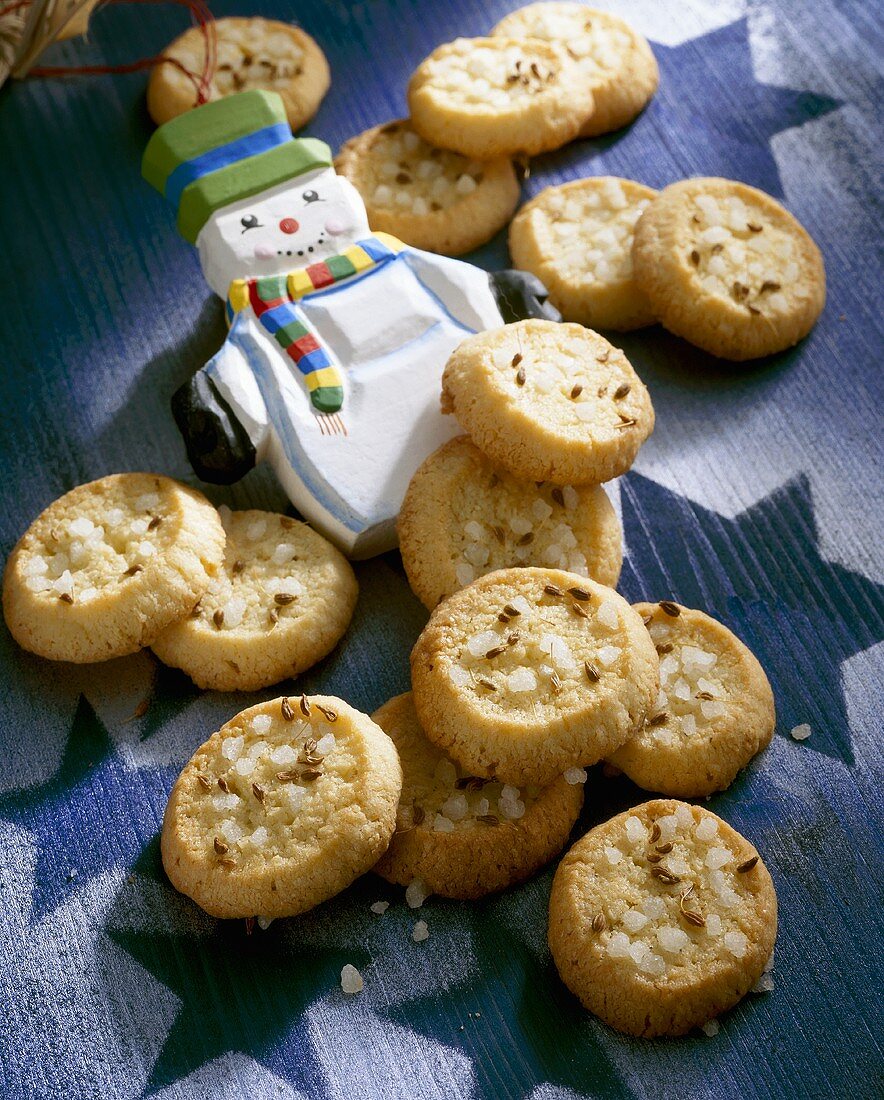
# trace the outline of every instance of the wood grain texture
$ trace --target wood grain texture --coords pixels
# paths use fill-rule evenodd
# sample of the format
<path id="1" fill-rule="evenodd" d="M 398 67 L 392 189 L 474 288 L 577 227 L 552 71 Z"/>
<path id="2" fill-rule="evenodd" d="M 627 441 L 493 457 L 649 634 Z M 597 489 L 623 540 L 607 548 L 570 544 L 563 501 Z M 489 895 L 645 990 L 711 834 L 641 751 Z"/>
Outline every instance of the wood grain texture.
<path id="1" fill-rule="evenodd" d="M 628 130 L 535 160 L 524 193 L 587 174 L 627 175 L 656 188 L 690 174 L 733 176 L 770 191 L 790 207 L 822 247 L 830 299 L 816 330 L 794 351 L 737 368 L 717 363 L 655 327 L 617 340 L 653 393 L 658 428 L 617 490 L 628 552 L 620 589 L 630 599 L 672 597 L 721 618 L 754 649 L 774 685 L 779 723 L 772 747 L 709 806 L 757 844 L 777 884 L 781 913 L 773 992 L 749 997 L 723 1019 L 718 1037 L 640 1043 L 616 1035 L 583 1013 L 557 980 L 544 941 L 550 870 L 514 892 L 473 905 L 431 901 L 418 913 L 404 907 L 401 893 L 370 875 L 321 910 L 253 934 L 206 919 L 163 880 L 155 838 L 176 771 L 206 735 L 259 696 L 200 695 L 184 677 L 141 656 L 87 670 L 49 665 L 19 651 L 1 629 L 3 767 L 0 771 L 0 1002 L 5 1006 L 0 1076 L 9 1097 L 350 1097 L 608 1098 L 871 1097 L 880 1094 L 882 769 L 880 747 L 884 629 L 881 446 L 879 193 L 880 137 L 875 111 L 881 33 L 871 5 L 758 0 L 745 19 L 735 0 L 612 4 L 653 38 L 662 84 L 651 106 Z M 17 83 L 0 91 L 0 196 L 3 465 L 0 549 L 5 556 L 34 514 L 69 487 L 114 470 L 155 469 L 195 484 L 168 409 L 169 395 L 215 352 L 225 334 L 223 316 L 161 198 L 139 179 L 139 161 L 150 132 L 142 75 Z M 322 44 L 332 66 L 333 86 L 308 132 L 337 147 L 354 133 L 403 114 L 407 75 L 440 41 L 483 33 L 514 5 L 503 0 L 221 3 L 215 14 L 252 12 L 297 20 Z M 397 554 L 358 566 L 362 597 L 345 642 L 290 689 L 337 693 L 367 712 L 408 687 L 408 652 L 427 615 L 408 590 Z M 123 5 L 98 12 L 90 37 L 56 49 L 56 63 L 121 62 L 153 53 L 184 28 L 181 9 Z M 593 772 L 578 833 L 643 797 L 631 784 Z M 262 468 L 229 490 L 208 489 L 211 499 L 238 507 L 285 508 L 284 496 Z M 346 961 L 363 970 L 365 991 L 346 999 L 336 983 Z M 474 258 L 489 269 L 507 264 L 503 232 Z M 431 927 L 425 944 L 409 938 L 419 916 Z M 797 744 L 788 731 L 809 721 L 812 738 Z M 381 918 L 368 910 L 381 897 L 394 903 Z"/>

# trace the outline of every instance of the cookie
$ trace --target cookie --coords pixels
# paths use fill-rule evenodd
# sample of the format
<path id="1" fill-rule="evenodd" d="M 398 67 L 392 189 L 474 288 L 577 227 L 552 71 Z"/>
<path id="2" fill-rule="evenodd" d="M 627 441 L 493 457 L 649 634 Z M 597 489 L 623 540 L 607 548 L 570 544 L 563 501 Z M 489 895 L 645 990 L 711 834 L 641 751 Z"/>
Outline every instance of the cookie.
<path id="1" fill-rule="evenodd" d="M 99 661 L 130 654 L 151 643 L 171 623 L 189 614 L 222 566 L 225 536 L 218 513 L 202 494 L 166 477 L 144 473 L 126 473 L 108 476 L 73 489 L 47 507 L 18 541 L 6 564 L 3 587 L 3 607 L 8 628 L 21 647 L 48 658 L 78 663 Z"/>
<path id="2" fill-rule="evenodd" d="M 384 732 L 366 715 L 333 696 L 274 699 L 242 711 L 200 746 L 177 779 L 166 807 L 161 836 L 162 863 L 172 884 L 214 917 L 260 916 L 271 918 L 296 915 L 339 893 L 377 861 L 388 845 L 394 830 L 402 776 L 396 749 Z"/>
<path id="3" fill-rule="evenodd" d="M 578 3 L 554 2 L 531 4 L 508 15 L 493 29 L 492 35 L 513 38 L 529 37 L 559 44 L 578 66 L 580 77 L 593 90 L 594 108 L 580 130 L 580 137 L 596 136 L 624 127 L 641 112 L 656 92 L 659 82 L 659 68 L 647 40 L 632 29 L 628 23 L 612 14 L 588 8 Z"/>
<path id="4" fill-rule="evenodd" d="M 754 756 L 769 744 L 775 727 L 775 702 L 769 682 L 755 655 L 729 629 L 702 612 L 665 601 L 661 604 L 638 603 L 634 608 L 645 621 L 660 658 L 660 692 L 653 711 L 642 730 L 608 759 L 642 788 L 674 797 L 695 798 L 725 789 Z"/>
<path id="5" fill-rule="evenodd" d="M 300 128 L 314 116 L 330 85 L 330 71 L 325 55 L 314 39 L 299 28 L 287 23 L 256 17 L 225 17 L 213 21 L 208 28 L 215 39 L 216 61 L 208 82 L 208 99 L 213 100 L 251 89 L 277 92 L 283 99 L 289 124 L 293 130 Z M 147 89 L 147 105 L 151 117 L 159 125 L 197 106 L 195 81 L 176 65 L 166 63 L 154 66 Z M 201 27 L 191 27 L 163 51 L 163 56 L 172 58 L 197 78 L 203 73 L 206 56 L 206 38 Z"/>
<path id="6" fill-rule="evenodd" d="M 725 822 L 703 808 L 676 801 L 654 800 L 618 815 L 588 832 L 562 859 L 553 881 L 549 914 L 549 945 L 561 978 L 584 1006 L 613 1028 L 634 1036 L 682 1035 L 735 1005 L 759 979 L 773 951 L 777 928 L 777 899 L 770 875 L 753 846 Z"/>
<path id="7" fill-rule="evenodd" d="M 533 155 L 559 147 L 576 137 L 593 108 L 593 97 L 588 83 L 580 77 L 576 64 L 556 45 L 536 39 L 494 38 L 461 38 L 437 48 L 416 70 L 408 85 L 408 102 L 413 128 L 429 143 L 482 161 L 502 156 Z"/>
<path id="8" fill-rule="evenodd" d="M 547 568 L 505 569 L 486 575 L 438 605 L 411 653 L 414 704 L 427 736 L 470 774 L 517 785 L 550 783 L 568 768 L 589 765 L 610 754 L 637 731 L 658 693 L 658 658 L 640 616 L 615 591 L 575 574 Z"/>
<path id="9" fill-rule="evenodd" d="M 653 311 L 667 329 L 714 355 L 731 360 L 744 360 L 772 354 L 794 345 L 811 330 L 824 305 L 826 288 L 824 264 L 818 248 L 800 223 L 769 195 L 745 184 L 718 178 L 696 178 L 669 185 L 649 205 L 636 225 L 633 253 L 635 282 L 647 296 Z"/>
<path id="10" fill-rule="evenodd" d="M 595 177 L 545 189 L 521 209 L 509 228 L 509 247 L 515 266 L 537 275 L 548 289 L 550 301 L 560 310 L 564 319 L 593 327 L 625 331 L 651 324 L 655 319 L 646 296 L 635 285 L 632 268 L 632 244 L 635 224 L 656 192 L 634 181 L 612 177 Z"/>
<path id="11" fill-rule="evenodd" d="M 579 325 L 529 319 L 468 337 L 456 348 L 444 368 L 442 384 L 442 411 L 453 414 L 481 451 L 519 478 L 567 484 L 601 483 L 629 470 L 642 443 L 653 431 L 654 413 L 648 392 L 623 353 L 598 334 Z"/>
<path id="12" fill-rule="evenodd" d="M 384 231 L 417 248 L 454 256 L 470 251 L 488 240 L 509 221 L 518 203 L 520 190 L 514 166 L 507 157 L 481 162 L 429 145 L 415 132 L 407 119 L 376 127 L 351 139 L 341 148 L 335 163 L 336 171 L 350 180 L 365 201 L 369 223 L 374 231 Z"/>
<path id="13" fill-rule="evenodd" d="M 505 888 L 531 876 L 563 848 L 583 803 L 583 787 L 559 777 L 547 786 L 516 787 L 468 775 L 426 737 L 418 721 L 410 693 L 393 698 L 371 717 L 394 741 L 404 773 L 395 836 L 374 870 L 388 881 L 405 886 L 419 879 L 427 892 L 453 898 L 474 899 Z"/>
<path id="14" fill-rule="evenodd" d="M 449 441 L 427 458 L 413 477 L 400 510 L 398 526 L 400 549 L 409 583 L 422 602 L 431 610 L 443 599 L 489 571 L 516 566 L 550 566 L 565 569 L 613 587 L 618 580 L 622 561 L 622 533 L 617 515 L 601 486 L 560 486 L 518 479 L 488 460 L 465 435 Z"/>
<path id="15" fill-rule="evenodd" d="M 224 567 L 213 580 L 191 615 L 167 628 L 152 644 L 153 652 L 166 664 L 183 669 L 200 688 L 224 691 L 254 691 L 304 671 L 328 653 L 338 642 L 350 622 L 359 590 L 352 568 L 340 552 L 308 525 L 278 514 L 258 511 L 229 512 L 225 508 L 222 512 L 227 538 Z"/>

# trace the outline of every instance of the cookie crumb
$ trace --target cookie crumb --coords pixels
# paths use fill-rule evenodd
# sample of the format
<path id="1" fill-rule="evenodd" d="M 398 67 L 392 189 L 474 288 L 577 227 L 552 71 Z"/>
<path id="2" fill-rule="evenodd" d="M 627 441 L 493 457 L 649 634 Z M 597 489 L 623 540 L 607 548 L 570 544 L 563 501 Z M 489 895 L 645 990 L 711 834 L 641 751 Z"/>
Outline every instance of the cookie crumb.
<path id="1" fill-rule="evenodd" d="M 364 987 L 363 979 L 359 971 L 351 964 L 345 964 L 341 972 L 340 984 L 342 991 L 346 994 L 353 994 L 361 992 Z"/>
<path id="2" fill-rule="evenodd" d="M 811 733 L 811 726 L 805 722 L 794 727 L 791 731 L 791 737 L 797 741 L 803 741 L 810 737 Z"/>
<path id="3" fill-rule="evenodd" d="M 713 1019 L 702 1025 L 701 1029 L 707 1037 L 713 1037 L 718 1034 L 720 1030 L 720 1026 L 717 1020 Z"/>
<path id="4" fill-rule="evenodd" d="M 390 903 L 387 901 L 378 901 L 371 904 L 370 908 L 372 912 L 378 915 L 385 913 L 388 908 Z"/>
<path id="5" fill-rule="evenodd" d="M 749 992 L 756 993 L 763 993 L 772 991 L 774 988 L 774 983 L 772 978 L 769 973 L 764 972 Z"/>
<path id="6" fill-rule="evenodd" d="M 587 773 L 584 768 L 576 767 L 572 767 L 565 770 L 563 777 L 568 784 L 573 785 L 584 784 L 587 779 Z"/>
<path id="7" fill-rule="evenodd" d="M 262 931 L 266 931 L 270 926 L 274 918 L 270 918 L 261 916 L 257 916 L 256 921 L 258 926 Z"/>
<path id="8" fill-rule="evenodd" d="M 412 938 L 417 944 L 428 939 L 430 935 L 426 921 L 420 920 L 415 923 L 412 934 Z"/>
<path id="9" fill-rule="evenodd" d="M 420 908 L 429 896 L 431 892 L 427 890 L 423 881 L 419 879 L 414 879 L 406 889 L 405 897 L 407 905 L 413 909 Z"/>

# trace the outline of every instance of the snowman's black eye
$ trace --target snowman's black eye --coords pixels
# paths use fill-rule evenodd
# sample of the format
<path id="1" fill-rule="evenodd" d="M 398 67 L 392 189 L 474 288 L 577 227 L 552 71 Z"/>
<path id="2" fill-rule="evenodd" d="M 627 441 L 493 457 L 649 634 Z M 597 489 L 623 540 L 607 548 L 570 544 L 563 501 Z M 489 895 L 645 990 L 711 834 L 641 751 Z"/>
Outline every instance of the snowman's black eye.
<path id="1" fill-rule="evenodd" d="M 257 216 L 253 215 L 248 215 L 241 218 L 241 224 L 243 227 L 243 233 L 250 229 L 260 227 Z"/>
<path id="2" fill-rule="evenodd" d="M 323 201 L 315 190 L 308 190 L 303 193 L 302 196 L 303 201 L 307 204 L 313 203 L 319 201 Z"/>

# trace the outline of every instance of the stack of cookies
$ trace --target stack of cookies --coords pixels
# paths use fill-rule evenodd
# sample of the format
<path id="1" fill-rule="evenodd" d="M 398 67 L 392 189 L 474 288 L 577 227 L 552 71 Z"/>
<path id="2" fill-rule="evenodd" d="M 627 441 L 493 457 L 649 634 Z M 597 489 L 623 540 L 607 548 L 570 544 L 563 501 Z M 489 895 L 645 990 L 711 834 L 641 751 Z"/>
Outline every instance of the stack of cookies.
<path id="1" fill-rule="evenodd" d="M 457 256 L 483 244 L 510 220 L 520 197 L 515 161 L 523 165 L 527 157 L 555 149 L 576 138 L 599 135 L 627 125 L 645 106 L 657 88 L 659 72 L 649 44 L 620 18 L 576 3 L 534 3 L 509 15 L 486 38 L 460 39 L 437 48 L 415 71 L 408 86 L 409 119 L 391 122 L 359 134 L 344 145 L 335 164 L 339 173 L 349 178 L 363 197 L 372 228 L 394 234 L 410 245 Z"/>
<path id="2" fill-rule="evenodd" d="M 734 360 L 757 358 L 790 347 L 809 333 L 825 303 L 825 270 L 820 252 L 802 225 L 772 197 L 745 184 L 724 179 L 700 178 L 675 183 L 658 193 L 632 180 L 598 176 L 544 189 L 520 210 L 510 227 L 509 242 L 514 265 L 537 275 L 549 289 L 550 299 L 566 319 L 603 329 L 629 330 L 660 321 L 666 328 L 716 356 Z"/>
<path id="3" fill-rule="evenodd" d="M 7 626 L 21 646 L 46 658 L 81 663 L 108 660 L 150 646 L 162 661 L 185 671 L 199 687 L 221 690 L 256 690 L 303 671 L 331 650 L 346 630 L 356 603 L 357 583 L 349 562 L 328 542 L 305 524 L 272 512 L 216 510 L 202 494 L 161 475 L 130 473 L 108 476 L 72 490 L 51 504 L 29 527 L 9 556 L 4 574 L 3 605 Z"/>
<path id="4" fill-rule="evenodd" d="M 613 587 L 619 576 L 622 559 L 622 539 L 619 523 L 601 484 L 626 472 L 655 424 L 650 395 L 623 353 L 598 334 L 579 325 L 529 320 L 467 338 L 452 355 L 443 374 L 442 410 L 453 414 L 468 435 L 454 439 L 428 458 L 413 477 L 400 513 L 399 536 L 404 566 L 413 590 L 429 609 L 481 575 L 500 568 L 532 565 L 562 569 Z"/>
<path id="5" fill-rule="evenodd" d="M 582 325 L 530 320 L 468 338 L 450 357 L 443 375 L 443 405 L 469 433 L 446 444 L 426 460 L 410 484 L 399 521 L 400 547 L 409 584 L 434 615 L 414 651 L 412 669 L 417 713 L 429 737 L 476 774 L 512 783 L 537 782 L 607 759 L 645 789 L 677 797 L 699 797 L 725 788 L 772 737 L 776 717 L 770 684 L 754 656 L 728 629 L 703 613 L 666 600 L 629 608 L 614 591 L 623 557 L 620 525 L 600 483 L 625 472 L 654 425 L 650 396 L 623 354 Z"/>
<path id="6" fill-rule="evenodd" d="M 579 326 L 529 321 L 470 338 L 451 356 L 443 377 L 443 404 L 470 434 L 446 445 L 426 462 L 413 480 L 400 521 L 401 549 L 410 582 L 433 613 L 412 654 L 412 694 L 394 699 L 373 716 L 399 748 L 404 777 L 396 833 L 377 870 L 397 883 L 419 879 L 432 893 L 471 898 L 524 878 L 561 848 L 579 812 L 587 766 L 605 760 L 648 790 L 690 799 L 725 788 L 773 736 L 773 692 L 757 660 L 739 639 L 709 616 L 667 600 L 630 606 L 613 589 L 620 566 L 620 533 L 599 482 L 626 470 L 654 423 L 650 398 L 624 357 L 596 334 Z M 591 831 L 562 863 L 553 888 L 549 939 L 562 977 L 586 1005 L 619 1030 L 645 1035 L 682 1033 L 733 1004 L 758 980 L 770 956 L 776 929 L 776 899 L 769 876 L 751 846 L 713 815 L 680 802 L 652 802 Z"/>
<path id="7" fill-rule="evenodd" d="M 534 3 L 507 16 L 486 39 L 459 39 L 436 49 L 416 70 L 407 89 L 411 117 L 374 128 L 348 141 L 335 164 L 363 195 L 371 224 L 416 246 L 456 256 L 480 245 L 510 221 L 519 201 L 519 185 L 513 161 L 554 149 L 579 136 L 594 136 L 626 125 L 644 108 L 656 90 L 659 73 L 648 43 L 617 17 L 573 3 Z M 688 179 L 658 192 L 633 180 L 596 176 L 545 189 L 521 209 L 510 226 L 509 240 L 514 266 L 537 274 L 565 319 L 594 328 L 626 331 L 658 322 L 711 354 L 733 360 L 756 358 L 789 348 L 809 333 L 825 303 L 825 271 L 819 250 L 799 222 L 769 195 L 740 182 L 718 179 Z"/>

